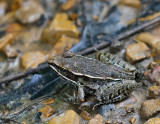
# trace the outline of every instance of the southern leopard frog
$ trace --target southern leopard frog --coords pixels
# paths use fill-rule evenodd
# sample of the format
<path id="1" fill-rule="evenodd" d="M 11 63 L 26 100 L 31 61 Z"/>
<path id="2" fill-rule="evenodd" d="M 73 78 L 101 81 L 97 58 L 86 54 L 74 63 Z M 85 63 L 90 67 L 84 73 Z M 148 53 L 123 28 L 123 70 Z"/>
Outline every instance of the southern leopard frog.
<path id="1" fill-rule="evenodd" d="M 48 61 L 49 64 L 52 68 L 54 70 L 61 76 L 65 79 L 69 80 L 71 83 L 75 84 L 79 87 L 78 91 L 79 91 L 78 95 L 80 100 L 84 102 L 85 94 L 83 88 L 87 89 L 93 93 L 92 95 L 95 95 L 97 102 L 101 102 L 99 103 L 104 104 L 120 101 L 125 98 L 136 88 L 137 84 L 138 83 L 134 80 L 136 77 L 137 72 L 135 67 L 130 65 L 124 61 L 118 60 L 118 58 L 114 58 L 117 60 L 114 63 L 110 61 L 113 56 L 111 56 L 107 58 L 105 53 L 101 53 L 97 54 L 97 58 L 100 58 L 100 60 L 89 58 L 83 56 L 77 55 L 67 50 L 64 54 L 60 55 L 54 57 Z M 109 58 L 109 63 L 108 61 Z"/>

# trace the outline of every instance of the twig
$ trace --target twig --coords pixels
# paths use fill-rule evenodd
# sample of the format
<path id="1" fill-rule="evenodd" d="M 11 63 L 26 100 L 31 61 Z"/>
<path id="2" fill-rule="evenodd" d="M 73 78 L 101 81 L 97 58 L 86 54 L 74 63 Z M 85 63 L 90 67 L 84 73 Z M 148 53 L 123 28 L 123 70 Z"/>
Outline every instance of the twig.
<path id="1" fill-rule="evenodd" d="M 95 52 L 95 47 L 98 51 L 99 50 L 110 45 L 110 43 L 116 40 L 121 40 L 126 38 L 140 31 L 141 31 L 150 26 L 153 24 L 158 23 L 160 20 L 160 16 L 158 16 L 158 17 L 150 21 L 143 24 L 132 29 L 125 32 L 126 33 L 121 34 L 114 38 L 109 41 L 104 41 L 97 45 L 86 49 L 77 53 L 77 54 L 81 55 L 85 55 L 92 52 Z"/>
<path id="2" fill-rule="evenodd" d="M 82 51 L 81 51 L 76 54 L 82 55 L 89 54 L 87 53 L 93 52 L 97 49 L 98 50 L 108 46 L 112 41 L 125 39 L 125 38 L 130 36 L 140 31 L 141 31 L 150 26 L 153 24 L 158 23 L 160 20 L 160 16 L 158 16 L 158 17 L 152 20 L 141 25 L 136 27 L 131 30 L 127 31 L 124 33 L 119 35 L 115 38 L 114 38 L 108 42 L 103 42 L 93 47 L 91 47 Z M 45 69 L 49 68 L 50 67 L 46 64 L 44 65 L 43 65 L 39 67 L 31 69 L 29 69 L 25 72 L 20 73 L 12 76 L 5 77 L 1 79 L 0 80 L 0 84 L 9 82 L 20 79 L 27 76 L 38 72 Z"/>
<path id="3" fill-rule="evenodd" d="M 38 73 L 39 71 L 49 68 L 49 65 L 45 64 L 43 65 L 36 67 L 38 68 L 28 69 L 27 71 L 19 73 L 19 74 L 8 76 L 1 79 L 0 80 L 0 84 L 9 82 L 20 79 L 29 75 L 32 74 Z"/>

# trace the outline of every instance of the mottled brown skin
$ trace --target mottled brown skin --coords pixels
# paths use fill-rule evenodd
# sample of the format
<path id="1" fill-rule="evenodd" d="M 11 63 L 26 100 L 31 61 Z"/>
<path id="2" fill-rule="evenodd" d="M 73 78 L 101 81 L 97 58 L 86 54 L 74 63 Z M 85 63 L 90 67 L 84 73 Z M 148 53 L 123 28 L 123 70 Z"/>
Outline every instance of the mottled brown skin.
<path id="1" fill-rule="evenodd" d="M 76 75 L 79 75 L 93 78 L 106 79 L 110 79 L 114 80 L 119 79 L 133 79 L 135 78 L 135 74 L 132 72 L 128 72 L 111 64 L 107 64 L 102 62 L 95 59 L 85 57 L 77 55 L 73 55 L 72 57 L 65 57 L 62 55 L 58 55 L 60 56 L 56 56 L 51 59 L 49 63 L 53 63 L 59 67 L 61 67 L 71 72 Z"/>
<path id="2" fill-rule="evenodd" d="M 53 57 L 53 59 L 49 60 L 49 63 L 52 68 L 58 72 L 61 76 L 66 77 L 66 79 L 68 79 L 72 82 L 78 82 L 77 84 L 83 85 L 86 89 L 88 89 L 93 92 L 96 98 L 99 102 L 100 104 L 109 103 L 120 101 L 125 98 L 135 89 L 137 85 L 137 81 L 134 81 L 135 75 L 135 73 L 126 71 L 121 68 L 119 68 L 114 65 L 104 63 L 95 59 L 93 59 L 77 55 L 74 55 L 72 52 L 68 51 L 61 55 Z M 84 95 L 79 94 L 81 98 L 82 99 L 83 99 Z"/>
<path id="3" fill-rule="evenodd" d="M 116 66 L 125 70 L 126 71 L 132 72 L 136 71 L 136 70 L 135 66 L 132 65 L 119 58 L 119 57 L 109 53 L 103 52 L 97 52 L 96 55 L 96 59 L 98 59 L 98 60 L 103 62 L 106 63 L 110 63 Z"/>

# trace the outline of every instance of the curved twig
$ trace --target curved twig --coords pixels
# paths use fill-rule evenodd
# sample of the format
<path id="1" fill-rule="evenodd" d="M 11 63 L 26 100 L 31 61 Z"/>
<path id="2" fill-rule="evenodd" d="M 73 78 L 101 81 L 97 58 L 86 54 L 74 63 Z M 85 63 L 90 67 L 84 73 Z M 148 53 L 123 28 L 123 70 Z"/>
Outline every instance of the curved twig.
<path id="1" fill-rule="evenodd" d="M 22 72 L 18 74 L 13 75 L 5 77 L 1 79 L 0 80 L 0 84 L 9 82 L 20 79 L 29 75 L 32 74 L 38 73 L 39 71 L 49 68 L 49 65 L 47 64 L 43 64 L 45 65 L 38 66 L 37 68 L 29 69 L 24 72 Z"/>

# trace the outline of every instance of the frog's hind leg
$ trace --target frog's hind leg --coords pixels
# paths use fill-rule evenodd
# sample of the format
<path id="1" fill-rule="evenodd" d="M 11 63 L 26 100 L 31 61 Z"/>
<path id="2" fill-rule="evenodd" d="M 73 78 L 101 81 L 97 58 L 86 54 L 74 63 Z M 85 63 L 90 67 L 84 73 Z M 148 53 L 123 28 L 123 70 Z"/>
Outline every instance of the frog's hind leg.
<path id="1" fill-rule="evenodd" d="M 104 104 L 113 103 L 121 101 L 129 96 L 130 92 L 126 92 L 118 96 L 111 99 L 112 100 L 105 101 L 103 102 Z"/>
<path id="2" fill-rule="evenodd" d="M 88 101 L 90 102 L 84 102 L 80 105 L 79 109 L 83 108 L 84 107 L 92 107 L 98 103 L 96 102 L 92 101 L 94 102 Z"/>
<path id="3" fill-rule="evenodd" d="M 108 104 L 118 102 L 126 98 L 130 93 L 131 92 L 126 92 L 122 94 L 109 100 L 104 101 L 90 102 L 86 102 L 82 103 L 80 107 L 86 107 L 84 106 L 93 107 L 94 110 L 95 108 L 96 107 L 104 104 Z"/>
<path id="4" fill-rule="evenodd" d="M 103 101 L 100 101 L 95 104 L 93 108 L 93 109 L 98 106 L 100 105 L 113 103 L 121 101 L 129 96 L 129 95 L 132 91 L 132 89 L 128 90 L 127 90 L 121 94 L 117 95 L 119 96 L 114 97 L 111 99 L 108 98 L 106 101 L 106 96 L 101 98 Z"/>
<path id="5" fill-rule="evenodd" d="M 109 104 L 114 103 L 120 101 L 124 99 L 129 95 L 127 94 L 122 94 L 116 97 L 111 100 L 105 101 L 94 103 L 91 104 L 93 105 L 94 104 L 93 108 L 92 108 L 94 111 L 95 107 L 105 104 Z"/>

